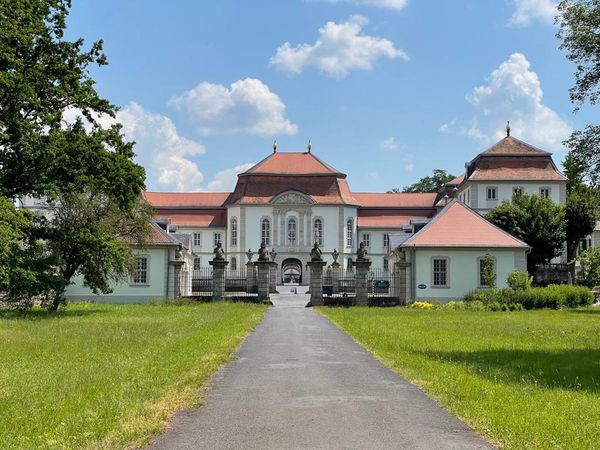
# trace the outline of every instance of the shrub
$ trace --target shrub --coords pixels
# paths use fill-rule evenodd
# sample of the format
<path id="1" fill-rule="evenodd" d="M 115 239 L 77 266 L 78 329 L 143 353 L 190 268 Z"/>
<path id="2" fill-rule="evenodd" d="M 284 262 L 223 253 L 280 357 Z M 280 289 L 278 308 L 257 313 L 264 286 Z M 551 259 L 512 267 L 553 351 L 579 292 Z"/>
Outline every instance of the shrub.
<path id="1" fill-rule="evenodd" d="M 510 288 L 514 290 L 526 290 L 531 288 L 533 277 L 530 277 L 527 271 L 523 271 L 513 270 L 508 276 L 506 281 Z"/>
<path id="2" fill-rule="evenodd" d="M 580 262 L 580 269 L 578 273 L 578 283 L 588 286 L 592 288 L 600 286 L 600 247 L 595 246 L 588 249 L 581 253 L 581 254 L 576 260 Z"/>
<path id="3" fill-rule="evenodd" d="M 437 309 L 439 305 L 438 302 L 434 303 L 429 301 L 414 301 L 410 306 L 410 308 L 417 309 L 428 310 L 432 310 Z"/>
<path id="4" fill-rule="evenodd" d="M 463 301 L 451 301 L 444 305 L 443 304 L 443 309 L 452 310 L 465 310 L 466 308 L 466 303 Z"/>
<path id="5" fill-rule="evenodd" d="M 490 311 L 503 310 L 503 306 L 506 306 L 505 310 L 533 309 L 546 308 L 556 309 L 564 307 L 571 307 L 586 306 L 594 303 L 594 296 L 590 290 L 584 287 L 568 285 L 549 285 L 548 287 L 540 288 L 518 289 L 519 290 L 507 289 L 494 289 L 471 292 L 465 295 L 464 301 L 468 303 L 480 302 L 486 306 Z"/>

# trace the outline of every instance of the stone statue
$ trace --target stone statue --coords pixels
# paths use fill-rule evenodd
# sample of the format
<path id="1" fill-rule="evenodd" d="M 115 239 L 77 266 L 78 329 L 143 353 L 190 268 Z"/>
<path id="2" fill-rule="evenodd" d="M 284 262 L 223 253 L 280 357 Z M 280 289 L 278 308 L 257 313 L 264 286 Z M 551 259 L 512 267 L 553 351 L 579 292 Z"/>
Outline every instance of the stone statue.
<path id="1" fill-rule="evenodd" d="M 337 249 L 334 249 L 333 254 L 332 252 L 333 262 L 335 264 L 337 264 L 337 260 L 339 256 L 339 251 L 338 253 Z"/>
<path id="2" fill-rule="evenodd" d="M 264 242 L 262 242 L 260 247 L 258 251 L 258 261 L 264 262 L 265 261 L 269 261 L 269 254 Z"/>
<path id="3" fill-rule="evenodd" d="M 366 258 L 367 252 L 365 248 L 364 242 L 361 242 L 359 248 L 357 252 L 357 261 L 367 261 L 368 259 Z"/>
<path id="4" fill-rule="evenodd" d="M 224 261 L 225 259 L 225 253 L 222 248 L 222 245 L 219 241 L 216 246 L 213 252 L 214 256 L 212 261 Z"/>
<path id="5" fill-rule="evenodd" d="M 180 243 L 175 251 L 175 260 L 181 260 L 183 256 L 183 247 Z"/>
<path id="6" fill-rule="evenodd" d="M 315 243 L 310 253 L 311 261 L 323 261 L 322 252 L 319 247 L 318 243 Z"/>

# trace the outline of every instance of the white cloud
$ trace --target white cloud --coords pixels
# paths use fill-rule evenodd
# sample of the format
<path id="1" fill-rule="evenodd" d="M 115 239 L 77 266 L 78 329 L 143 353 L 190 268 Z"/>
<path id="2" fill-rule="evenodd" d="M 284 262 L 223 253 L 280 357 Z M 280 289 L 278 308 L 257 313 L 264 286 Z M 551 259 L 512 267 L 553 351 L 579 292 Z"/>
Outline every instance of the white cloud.
<path id="1" fill-rule="evenodd" d="M 399 153 L 399 158 L 403 168 L 405 171 L 410 172 L 414 170 L 413 155 L 404 151 L 401 147 L 400 143 L 393 136 L 380 141 L 380 148 L 386 152 L 390 152 Z"/>
<path id="2" fill-rule="evenodd" d="M 509 24 L 511 26 L 521 27 L 529 25 L 533 21 L 538 21 L 552 25 L 557 14 L 557 2 L 553 0 L 513 0 L 516 9 L 510 19 Z"/>
<path id="3" fill-rule="evenodd" d="M 299 127 L 285 118 L 285 105 L 278 95 L 270 91 L 269 87 L 257 79 L 248 78 L 234 82 L 228 87 L 218 84 L 203 82 L 180 96 L 171 98 L 169 105 L 187 114 L 199 132 L 204 135 L 223 133 L 247 132 L 255 134 L 272 135 L 297 133 Z"/>
<path id="4" fill-rule="evenodd" d="M 135 141 L 136 162 L 145 167 L 147 178 L 146 182 L 149 188 L 153 189 L 158 188 L 179 191 L 195 191 L 200 190 L 204 177 L 197 165 L 190 157 L 205 154 L 205 147 L 198 142 L 180 136 L 176 127 L 170 118 L 162 115 L 150 112 L 135 102 L 132 102 L 117 112 L 115 119 L 107 115 L 94 117 L 100 127 L 107 128 L 117 123 L 122 123 L 122 131 L 127 141 Z M 73 123 L 77 117 L 82 115 L 79 109 L 69 108 L 63 114 L 63 120 L 67 123 Z M 84 118 L 84 124 L 87 130 L 91 130 L 91 124 Z"/>
<path id="5" fill-rule="evenodd" d="M 404 8 L 407 4 L 407 0 L 320 0 L 328 3 L 353 3 L 359 5 L 371 6 L 395 10 L 400 10 Z"/>
<path id="6" fill-rule="evenodd" d="M 399 146 L 399 145 L 395 138 L 394 137 L 390 137 L 381 141 L 380 146 L 383 150 L 388 151 L 394 151 L 398 150 Z"/>
<path id="7" fill-rule="evenodd" d="M 479 114 L 468 121 L 453 120 L 441 126 L 439 132 L 463 134 L 487 146 L 505 136 L 505 124 L 508 119 L 511 123 L 512 135 L 544 149 L 553 151 L 562 149 L 562 141 L 568 137 L 571 131 L 570 125 L 553 110 L 543 103 L 543 92 L 540 81 L 536 73 L 530 69 L 530 63 L 522 53 L 514 53 L 488 76 L 487 83 L 477 87 L 466 98 Z"/>
<path id="8" fill-rule="evenodd" d="M 288 41 L 278 48 L 276 54 L 270 59 L 270 63 L 281 70 L 294 73 L 301 73 L 307 66 L 313 66 L 330 76 L 344 77 L 352 70 L 371 70 L 377 59 L 381 57 L 408 60 L 406 53 L 401 49 L 396 48 L 393 42 L 383 38 L 366 35 L 362 32 L 363 27 L 369 22 L 365 16 L 354 15 L 346 22 L 341 23 L 329 22 L 319 30 L 319 39 L 313 44 L 301 44 L 293 47 Z"/>
<path id="9" fill-rule="evenodd" d="M 246 163 L 234 167 L 217 172 L 214 178 L 208 184 L 206 190 L 217 192 L 229 192 L 233 190 L 237 181 L 237 175 L 245 171 L 254 166 L 254 163 Z"/>

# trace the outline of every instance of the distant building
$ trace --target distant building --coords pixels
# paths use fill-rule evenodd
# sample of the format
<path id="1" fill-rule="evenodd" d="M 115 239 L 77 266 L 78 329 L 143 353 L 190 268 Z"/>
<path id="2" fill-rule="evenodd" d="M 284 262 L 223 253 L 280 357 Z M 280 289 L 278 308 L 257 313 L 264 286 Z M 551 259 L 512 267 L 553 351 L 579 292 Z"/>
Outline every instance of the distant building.
<path id="1" fill-rule="evenodd" d="M 269 250 L 277 253 L 277 284 L 308 282 L 307 269 L 311 248 L 315 242 L 319 244 L 327 263 L 333 263 L 332 253 L 337 250 L 342 268 L 350 267 L 360 243 L 364 243 L 374 270 L 393 270 L 392 265 L 399 262 L 410 263 L 412 268 L 407 272 L 407 298 L 458 298 L 468 291 L 481 287 L 481 259 L 489 252 L 495 260 L 498 284 L 503 287 L 507 273 L 515 269 L 525 269 L 528 246 L 489 223 L 480 215 L 521 193 L 541 195 L 561 204 L 566 201 L 566 177 L 559 172 L 549 153 L 518 140 L 507 133 L 506 137 L 468 162 L 464 174 L 448 183 L 437 193 L 376 193 L 352 192 L 345 175 L 310 152 L 274 152 L 245 172 L 240 174 L 233 192 L 211 193 L 144 192 L 143 196 L 155 210 L 155 226 L 160 229 L 160 240 L 148 244 L 151 252 L 140 248 L 140 267 L 145 273 L 144 283 L 139 283 L 139 276 L 120 286 L 106 300 L 124 297 L 124 301 L 138 301 L 144 297 L 169 296 L 167 285 L 175 250 L 178 246 L 183 255 L 182 274 L 191 278 L 195 270 L 207 267 L 217 243 L 221 243 L 231 270 L 244 268 L 247 250 L 256 251 L 263 241 Z M 68 290 L 68 297 L 89 297 L 83 286 L 73 285 Z"/>

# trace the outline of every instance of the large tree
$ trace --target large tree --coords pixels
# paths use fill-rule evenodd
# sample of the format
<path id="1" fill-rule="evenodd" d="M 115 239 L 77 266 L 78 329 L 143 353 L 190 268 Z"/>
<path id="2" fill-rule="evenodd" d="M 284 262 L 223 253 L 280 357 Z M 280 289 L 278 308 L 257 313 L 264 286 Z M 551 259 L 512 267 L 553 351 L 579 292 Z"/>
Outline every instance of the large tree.
<path id="1" fill-rule="evenodd" d="M 426 193 L 437 192 L 448 182 L 456 178 L 455 176 L 442 169 L 434 169 L 433 174 L 422 178 L 410 186 L 406 186 L 401 190 L 398 188 L 391 189 L 388 193 Z"/>
<path id="2" fill-rule="evenodd" d="M 514 198 L 512 202 L 505 201 L 499 206 L 486 213 L 486 219 L 528 244 L 532 247 L 529 255 L 527 264 L 529 273 L 534 274 L 536 266 L 541 263 L 546 263 L 553 258 L 560 255 L 565 241 L 565 229 L 566 225 L 565 214 L 565 208 L 561 205 L 556 204 L 549 199 L 543 198 L 537 195 L 519 195 Z"/>
<path id="3" fill-rule="evenodd" d="M 566 215 L 566 229 L 567 251 L 568 262 L 572 262 L 575 259 L 581 240 L 592 233 L 600 216 L 599 205 L 600 203 L 597 189 L 588 186 L 585 181 L 584 170 L 578 162 L 573 157 L 571 151 L 566 155 L 563 165 L 565 174 L 568 178 L 567 184 Z M 571 273 L 574 280 L 575 270 L 573 262 L 571 265 Z"/>
<path id="4" fill-rule="evenodd" d="M 107 61 L 102 51 L 102 41 L 95 42 L 85 51 L 83 39 L 69 41 L 64 38 L 67 17 L 71 4 L 70 0 L 0 0 L 0 196 L 11 199 L 30 195 L 44 197 L 52 204 L 66 207 L 65 200 L 85 195 L 101 198 L 125 218 L 134 218 L 137 213 L 140 191 L 144 186 L 145 170 L 134 162 L 133 143 L 124 141 L 119 124 L 103 129 L 96 119 L 103 114 L 114 118 L 117 108 L 97 94 L 88 67 L 105 65 Z M 99 237 L 90 222 L 83 222 L 77 239 L 86 240 L 88 244 L 74 246 L 72 252 L 79 252 L 76 273 L 91 273 L 90 268 L 95 259 L 104 257 L 102 247 L 92 246 Z M 65 244 L 60 222 L 49 221 L 36 230 L 36 242 L 45 242 L 56 258 L 60 267 L 65 266 L 64 253 L 55 249 Z M 102 281 L 106 284 L 111 276 L 121 273 L 124 267 L 120 260 L 109 258 L 106 263 L 114 268 L 98 273 L 107 275 Z M 65 120 L 66 111 L 79 113 L 79 118 L 69 121 Z M 118 245 L 117 236 L 111 236 L 103 248 Z M 31 238 L 25 235 L 23 242 Z M 52 308 L 56 308 L 56 302 L 52 302 Z M 69 283 L 70 276 L 63 279 Z"/>
<path id="5" fill-rule="evenodd" d="M 567 50 L 567 58 L 576 64 L 575 84 L 570 90 L 570 97 L 575 106 L 576 111 L 587 102 L 594 107 L 600 99 L 600 31 L 600 0 L 562 0 L 558 6 L 559 14 L 556 19 L 560 27 L 557 36 L 561 41 L 561 49 Z M 600 124 L 588 124 L 583 131 L 575 131 L 565 143 L 572 150 L 573 160 L 583 168 L 585 175 L 596 188 L 600 185 Z"/>

